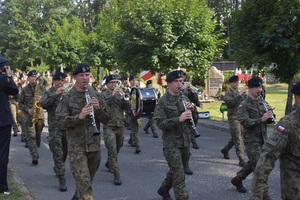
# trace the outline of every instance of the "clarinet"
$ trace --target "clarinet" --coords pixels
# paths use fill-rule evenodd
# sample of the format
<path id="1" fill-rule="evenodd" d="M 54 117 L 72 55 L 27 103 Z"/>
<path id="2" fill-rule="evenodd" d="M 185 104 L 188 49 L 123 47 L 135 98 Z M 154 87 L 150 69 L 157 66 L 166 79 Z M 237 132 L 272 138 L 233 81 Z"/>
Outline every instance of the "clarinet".
<path id="1" fill-rule="evenodd" d="M 100 133 L 96 125 L 96 123 L 95 119 L 93 106 L 90 104 L 91 98 L 89 94 L 88 87 L 88 86 L 86 83 L 84 86 L 85 90 L 85 94 L 87 106 L 88 105 L 92 110 L 90 114 L 90 117 L 92 121 L 93 131 L 93 135 L 96 136 L 100 135 Z"/>
<path id="2" fill-rule="evenodd" d="M 191 117 L 190 122 L 191 125 L 193 130 L 193 134 L 195 137 L 196 138 L 200 136 L 200 135 L 197 130 L 194 122 L 193 117 Z M 182 90 L 181 92 L 180 90 L 180 96 L 182 100 L 182 102 L 185 110 L 186 112 L 187 108 L 185 104 L 185 100 L 183 94 Z"/>
<path id="3" fill-rule="evenodd" d="M 272 112 L 272 117 L 270 118 L 272 123 L 275 125 L 277 124 L 274 114 L 273 110 L 271 109 L 270 108 L 269 104 L 265 101 L 261 94 L 259 95 L 263 105 L 264 105 L 265 108 L 267 112 L 270 111 Z"/>

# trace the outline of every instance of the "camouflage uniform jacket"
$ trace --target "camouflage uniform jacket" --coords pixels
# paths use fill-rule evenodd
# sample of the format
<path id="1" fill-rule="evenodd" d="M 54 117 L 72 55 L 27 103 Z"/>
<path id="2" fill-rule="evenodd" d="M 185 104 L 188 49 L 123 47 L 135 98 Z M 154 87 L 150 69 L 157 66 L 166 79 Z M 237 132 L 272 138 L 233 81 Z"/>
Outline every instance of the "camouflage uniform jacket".
<path id="1" fill-rule="evenodd" d="M 226 103 L 228 111 L 227 112 L 228 119 L 232 119 L 234 120 L 238 118 L 237 112 L 238 114 L 238 108 L 240 104 L 245 98 L 245 96 L 239 94 L 238 90 L 236 91 L 235 91 L 231 89 L 227 91 L 224 97 L 224 102 Z"/>
<path id="2" fill-rule="evenodd" d="M 193 131 L 189 120 L 185 120 L 184 122 L 179 122 L 179 118 L 182 112 L 184 112 L 184 106 L 182 100 L 180 96 L 172 96 L 168 91 L 159 99 L 155 108 L 154 113 L 153 119 L 157 125 L 162 131 L 163 147 L 166 148 L 175 148 L 173 147 L 182 148 L 190 146 L 191 138 Z M 184 96 L 185 100 L 190 102 L 188 98 Z"/>
<path id="3" fill-rule="evenodd" d="M 105 126 L 114 127 L 120 127 L 124 126 L 124 112 L 126 112 L 130 110 L 131 108 L 131 103 L 130 101 L 120 97 L 120 95 L 112 95 L 112 92 L 108 91 L 110 90 L 106 90 L 100 93 L 100 98 L 101 100 L 106 102 L 107 106 L 109 107 L 110 113 L 107 124 L 103 125 Z"/>
<path id="4" fill-rule="evenodd" d="M 94 152 L 100 150 L 100 136 L 94 136 L 93 133 L 92 118 L 88 115 L 82 120 L 79 119 L 79 115 L 84 106 L 86 106 L 86 101 L 85 92 L 77 92 L 74 86 L 73 88 L 63 95 L 56 109 L 55 115 L 60 124 L 61 128 L 66 128 L 66 131 L 68 143 L 68 152 Z M 98 110 L 94 109 L 94 113 L 95 119 L 97 126 L 100 124 L 100 120 L 103 123 L 107 123 L 107 117 L 109 113 L 108 107 L 104 105 L 106 104 L 100 98 L 100 93 L 96 91 L 89 85 L 89 94 L 91 98 L 95 97 L 98 99 L 100 107 Z"/>
<path id="5" fill-rule="evenodd" d="M 19 102 L 19 108 L 22 110 L 29 116 L 28 111 L 29 109 L 33 109 L 34 96 L 35 92 L 35 87 L 38 87 L 39 91 L 39 96 L 41 96 L 45 91 L 44 87 L 40 86 L 42 85 L 37 85 L 33 87 L 28 84 L 28 85 L 24 87 L 20 95 Z M 43 109 L 39 109 L 38 119 L 44 119 L 44 111 Z"/>
<path id="6" fill-rule="evenodd" d="M 57 95 L 55 87 L 51 87 L 50 89 L 45 92 L 42 96 L 40 100 L 40 103 L 43 108 L 47 110 L 48 114 L 48 119 L 49 129 L 51 129 L 58 128 L 59 126 L 55 116 L 55 111 L 58 104 L 60 100 L 62 94 Z M 60 128 L 59 130 L 61 130 Z"/>
<path id="7" fill-rule="evenodd" d="M 259 160 L 257 164 L 254 176 L 253 183 L 252 195 L 251 199 L 262 199 L 263 192 L 264 192 L 267 186 L 268 177 L 274 167 L 276 161 L 279 157 L 280 162 L 281 192 L 282 199 L 295 200 L 300 200 L 300 173 L 299 169 L 300 163 L 300 123 L 299 125 L 300 117 L 300 111 L 299 106 L 295 111 L 291 112 L 280 120 L 274 129 L 273 133 L 271 134 L 262 148 L 262 152 Z"/>
<path id="8" fill-rule="evenodd" d="M 267 137 L 267 124 L 266 122 L 262 122 L 262 117 L 263 115 L 266 111 L 260 99 L 256 100 L 251 99 L 248 95 L 245 100 L 241 102 L 239 106 L 238 113 L 238 119 L 243 127 L 243 133 L 244 143 L 256 143 L 256 142 L 260 143 L 264 143 Z"/>

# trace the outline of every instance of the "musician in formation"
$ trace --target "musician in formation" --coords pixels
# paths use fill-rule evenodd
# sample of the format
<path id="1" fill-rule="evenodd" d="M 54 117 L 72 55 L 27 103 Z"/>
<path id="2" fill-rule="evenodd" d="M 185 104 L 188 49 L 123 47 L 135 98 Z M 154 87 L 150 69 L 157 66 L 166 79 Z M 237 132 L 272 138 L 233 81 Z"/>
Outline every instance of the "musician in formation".
<path id="1" fill-rule="evenodd" d="M 300 160 L 300 127 L 299 123 L 300 119 L 300 82 L 298 82 L 292 87 L 291 92 L 294 94 L 297 107 L 294 111 L 290 113 L 285 116 L 279 121 L 275 127 L 273 132 L 268 138 L 262 148 L 262 152 L 258 161 L 254 174 L 252 185 L 251 200 L 259 200 L 263 199 L 264 195 L 268 188 L 267 185 L 268 178 L 275 165 L 275 163 L 279 158 L 280 162 L 280 174 L 281 194 L 281 198 L 285 200 L 295 200 L 299 199 L 300 195 L 300 179 L 299 181 L 300 174 L 299 170 Z"/>
<path id="2" fill-rule="evenodd" d="M 152 132 L 154 138 L 158 138 L 158 135 L 156 130 L 156 126 L 152 118 L 153 118 L 152 114 L 151 116 L 146 117 L 148 118 L 148 120 L 146 124 L 143 129 L 145 133 L 145 134 L 149 134 L 149 133 L 148 129 L 150 128 Z M 152 80 L 148 80 L 146 83 L 146 88 L 152 88 Z M 160 96 L 160 93 L 156 92 L 158 93 L 155 95 Z"/>
<path id="3" fill-rule="evenodd" d="M 224 102 L 226 103 L 228 111 L 227 110 L 227 114 L 229 125 L 229 129 L 231 137 L 228 142 L 221 151 L 222 154 L 225 159 L 230 159 L 229 154 L 229 150 L 234 146 L 235 146 L 236 154 L 239 160 L 239 166 L 244 166 L 245 162 L 243 158 L 243 148 L 242 129 L 243 129 L 239 121 L 238 120 L 238 108 L 240 104 L 246 97 L 246 89 L 242 89 L 238 88 L 239 84 L 238 76 L 234 75 L 229 78 L 230 89 L 227 91 L 224 97 Z"/>
<path id="4" fill-rule="evenodd" d="M 264 100 L 260 96 L 262 89 L 262 79 L 254 77 L 248 81 L 248 95 L 245 100 L 240 103 L 238 111 L 238 119 L 243 127 L 243 135 L 245 150 L 249 160 L 244 164 L 242 168 L 237 174 L 231 181 L 238 191 L 242 193 L 246 193 L 247 191 L 242 182 L 248 175 L 255 171 L 255 168 L 261 153 L 262 147 L 267 138 L 267 120 L 273 116 L 272 112 L 266 109 L 262 101 Z M 266 200 L 270 199 L 267 188 L 263 195 L 263 199 Z"/>
<path id="5" fill-rule="evenodd" d="M 14 95 L 10 95 L 9 98 L 10 108 L 12 115 L 13 119 L 13 123 L 14 122 L 12 126 L 13 131 L 13 135 L 15 138 L 18 134 L 19 130 L 17 119 L 18 105 L 18 98 L 19 98 L 18 94 Z M 12 78 L 14 79 L 14 83 L 17 83 L 17 80 L 15 75 L 13 75 Z"/>
<path id="6" fill-rule="evenodd" d="M 65 163 L 67 156 L 67 147 L 66 130 L 61 127 L 55 116 L 55 111 L 60 99 L 65 91 L 64 90 L 63 86 L 65 82 L 66 74 L 61 72 L 57 72 L 52 78 L 53 82 L 53 86 L 43 94 L 40 100 L 40 103 L 43 108 L 47 110 L 48 116 L 48 133 L 49 131 L 48 139 L 50 151 L 52 152 L 52 156 L 54 161 L 54 171 L 56 175 L 59 179 L 59 191 L 67 191 L 65 176 Z"/>
<path id="7" fill-rule="evenodd" d="M 163 182 L 158 190 L 158 194 L 163 197 L 164 200 L 168 200 L 172 199 L 170 195 L 169 190 L 173 187 L 176 199 L 188 199 L 189 197 L 185 184 L 185 179 L 184 166 L 189 162 L 190 154 L 190 150 L 191 136 L 193 132 L 190 122 L 193 112 L 195 112 L 195 108 L 186 96 L 182 97 L 186 99 L 183 101 L 179 94 L 183 83 L 183 75 L 181 70 L 170 72 L 167 76 L 166 81 L 168 85 L 168 90 L 158 101 L 158 103 L 155 108 L 153 119 L 157 125 L 162 131 L 163 147 L 163 153 L 169 167 L 169 170 Z M 187 110 L 184 110 L 186 106 Z"/>
<path id="8" fill-rule="evenodd" d="M 106 76 L 105 85 L 107 89 L 100 94 L 100 99 L 105 102 L 107 102 L 108 110 L 110 110 L 110 114 L 108 118 L 108 122 L 103 126 L 103 136 L 107 150 L 108 158 L 105 165 L 114 176 L 114 181 L 113 181 L 115 185 L 121 185 L 120 171 L 118 161 L 118 154 L 124 142 L 124 112 L 128 112 L 131 108 L 131 104 L 129 99 L 130 98 L 126 96 L 121 87 L 121 81 L 117 80 L 115 75 Z"/>
<path id="9" fill-rule="evenodd" d="M 61 128 L 65 128 L 66 130 L 68 147 L 68 154 L 70 162 L 70 166 L 74 179 L 75 177 L 76 190 L 72 200 L 87 199 L 93 199 L 92 186 L 92 182 L 100 164 L 100 138 L 99 134 L 95 134 L 97 128 L 99 129 L 100 122 L 106 125 L 108 116 L 111 112 L 108 109 L 105 102 L 100 99 L 100 94 L 89 85 L 90 77 L 90 67 L 86 64 L 80 64 L 73 70 L 73 76 L 76 82 L 74 86 L 66 93 L 62 97 L 56 109 L 55 115 L 60 123 Z"/>
<path id="10" fill-rule="evenodd" d="M 37 72 L 34 70 L 32 70 L 27 74 L 28 78 L 28 85 L 24 87 L 21 93 L 19 101 L 19 108 L 23 111 L 24 115 L 24 121 L 25 119 L 24 125 L 26 136 L 25 134 L 25 139 L 32 157 L 32 164 L 37 166 L 39 157 L 38 150 L 40 146 L 41 142 L 41 135 L 44 125 L 44 110 L 40 107 L 39 102 L 41 96 L 45 91 L 44 87 L 43 87 L 36 82 L 37 76 Z"/>
<path id="11" fill-rule="evenodd" d="M 2 117 L 0 121 L 0 195 L 9 195 L 10 193 L 8 185 L 7 177 L 9 158 L 10 145 L 11 137 L 11 128 L 13 123 L 12 114 L 10 110 L 9 103 L 9 95 L 18 95 L 18 89 L 12 78 L 12 74 L 10 68 L 11 67 L 6 66 L 7 60 L 1 53 L 0 55 L 0 111 L 0 116 Z"/>
<path id="12" fill-rule="evenodd" d="M 141 125 L 141 120 L 137 113 L 134 113 L 133 110 L 130 110 L 127 115 L 127 116 L 129 119 L 129 123 L 131 131 L 130 136 L 128 143 L 133 147 L 135 147 L 135 153 L 138 154 L 142 151 L 141 150 L 139 144 L 138 134 L 138 130 Z M 138 88 L 136 78 L 133 74 L 129 77 L 130 89 L 130 91 L 131 93 L 134 88 Z"/>

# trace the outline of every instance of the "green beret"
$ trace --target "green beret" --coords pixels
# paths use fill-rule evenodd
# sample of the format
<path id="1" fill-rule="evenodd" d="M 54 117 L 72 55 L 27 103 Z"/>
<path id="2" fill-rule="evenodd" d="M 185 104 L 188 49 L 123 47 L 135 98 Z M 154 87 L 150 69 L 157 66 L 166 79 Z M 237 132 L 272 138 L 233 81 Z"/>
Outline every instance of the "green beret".
<path id="1" fill-rule="evenodd" d="M 238 76 L 236 75 L 232 76 L 229 78 L 229 83 L 235 82 L 239 80 Z"/>
<path id="2" fill-rule="evenodd" d="M 57 74 L 56 72 L 52 79 L 55 80 L 60 80 L 67 77 L 67 74 L 61 72 L 57 72 Z"/>
<path id="3" fill-rule="evenodd" d="M 293 86 L 291 90 L 292 93 L 296 95 L 300 95 L 300 81 L 295 84 Z"/>
<path id="4" fill-rule="evenodd" d="M 82 63 L 83 64 L 78 64 L 74 70 L 72 74 L 73 75 L 77 75 L 75 74 L 81 73 L 90 72 L 90 68 L 89 65 Z"/>
<path id="5" fill-rule="evenodd" d="M 178 71 L 173 71 L 167 74 L 166 81 L 167 82 L 171 82 L 176 79 L 184 77 L 183 76 L 183 71 L 181 70 L 176 70 Z"/>
<path id="6" fill-rule="evenodd" d="M 248 82 L 248 87 L 251 88 L 255 87 L 262 86 L 263 82 L 261 78 L 258 77 L 255 77 L 251 78 Z"/>

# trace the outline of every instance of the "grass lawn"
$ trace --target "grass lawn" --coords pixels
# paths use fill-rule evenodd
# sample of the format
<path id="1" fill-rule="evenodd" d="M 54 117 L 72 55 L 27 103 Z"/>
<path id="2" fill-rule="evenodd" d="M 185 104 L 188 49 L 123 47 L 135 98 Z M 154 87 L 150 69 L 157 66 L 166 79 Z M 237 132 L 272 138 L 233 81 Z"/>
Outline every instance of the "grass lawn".
<path id="1" fill-rule="evenodd" d="M 274 112 L 276 115 L 276 121 L 277 121 L 284 116 L 285 109 L 287 97 L 287 90 L 288 86 L 289 85 L 280 83 L 281 84 L 266 84 L 266 100 L 273 109 L 275 107 Z M 220 111 L 220 106 L 222 102 L 223 101 L 217 100 L 215 102 L 209 103 L 203 103 L 203 109 L 199 108 L 198 107 L 198 111 L 209 111 L 210 113 L 210 120 L 221 121 L 222 121 L 222 114 Z M 227 121 L 227 112 L 225 112 L 224 115 L 224 121 Z"/>
<path id="2" fill-rule="evenodd" d="M 10 192 L 10 195 L 6 195 L 0 194 L 0 199 L 3 200 L 25 200 L 25 194 L 21 191 L 20 187 L 16 181 L 14 180 L 12 172 L 9 169 L 8 174 L 8 184 Z"/>

